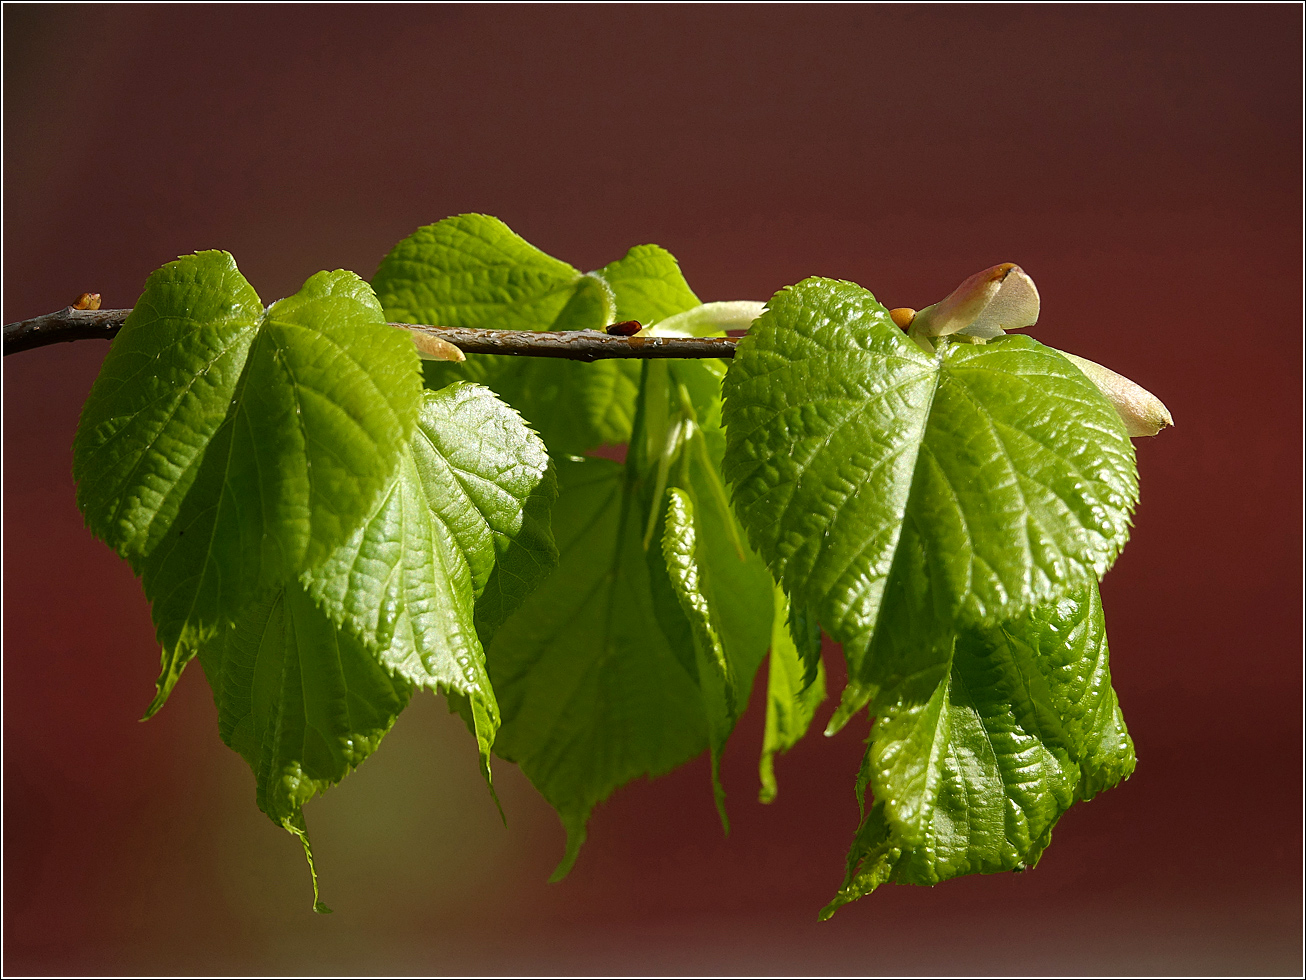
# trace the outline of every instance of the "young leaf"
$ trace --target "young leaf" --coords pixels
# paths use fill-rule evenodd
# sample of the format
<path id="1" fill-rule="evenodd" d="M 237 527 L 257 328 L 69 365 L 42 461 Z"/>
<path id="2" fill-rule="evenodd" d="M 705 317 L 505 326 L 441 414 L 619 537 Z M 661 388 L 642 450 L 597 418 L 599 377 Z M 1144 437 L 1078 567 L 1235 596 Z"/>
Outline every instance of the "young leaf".
<path id="1" fill-rule="evenodd" d="M 692 507 L 704 592 L 740 688 L 740 704 L 746 703 L 753 677 L 769 645 L 772 610 L 772 581 L 763 561 L 750 547 L 735 517 L 720 468 L 726 439 L 721 424 L 721 378 L 725 372 L 723 363 L 714 360 L 646 361 L 640 423 L 628 456 L 628 464 L 641 480 L 639 506 L 654 514 L 666 506 L 657 488 L 678 488 L 686 494 Z"/>
<path id="2" fill-rule="evenodd" d="M 666 641 L 652 609 L 640 516 L 630 504 L 623 466 L 604 459 L 559 463 L 560 492 L 552 520 L 560 556 L 558 568 L 499 629 L 488 651 L 489 672 L 504 716 L 494 752 L 517 763 L 559 814 L 568 834 L 566 855 L 552 877 L 557 881 L 570 869 L 584 840 L 588 813 L 617 787 L 642 774 L 659 775 L 699 754 L 708 743 L 699 685 Z"/>
<path id="3" fill-rule="evenodd" d="M 645 362 L 641 409 L 627 463 L 639 484 L 638 505 L 651 519 L 645 530 L 646 548 L 652 540 L 664 542 L 662 548 L 650 547 L 647 555 L 654 608 L 665 636 L 692 674 L 700 679 L 705 699 L 713 761 L 713 790 L 724 825 L 728 828 L 718 766 L 725 743 L 748 699 L 754 677 L 767 648 L 772 614 L 772 582 L 763 562 L 747 545 L 730 506 L 719 467 L 725 439 L 720 427 L 720 375 L 718 362 L 651 362 Z M 700 660 L 719 644 L 735 694 L 728 702 L 717 691 L 720 669 L 704 674 Z M 689 607 L 683 573 L 671 566 L 687 556 L 674 553 L 686 547 L 692 552 L 694 581 Z"/>
<path id="4" fill-rule="evenodd" d="M 200 646 L 199 657 L 213 692 L 222 740 L 245 758 L 255 775 L 257 805 L 278 825 L 301 838 L 312 874 L 316 910 L 331 911 L 319 902 L 317 874 L 302 812 L 304 803 L 341 780 L 372 753 L 410 697 L 410 686 L 403 679 L 392 677 L 362 645 L 332 624 L 301 589 L 292 584 L 246 606 L 237 620 Z"/>
<path id="5" fill-rule="evenodd" d="M 351 629 L 389 670 L 417 686 L 446 691 L 466 710 L 480 746 L 483 772 L 489 781 L 489 752 L 499 724 L 499 711 L 485 667 L 484 654 L 474 619 L 473 601 L 495 581 L 491 621 L 520 602 L 557 561 L 547 515 L 557 489 L 544 446 L 517 415 L 486 389 L 460 381 L 438 392 L 425 391 L 417 427 L 395 478 L 378 507 L 352 537 L 302 580 L 310 593 L 332 621 Z"/>
<path id="6" fill-rule="evenodd" d="M 808 655 L 801 653 L 795 642 L 794 633 L 802 631 L 792 629 L 790 602 L 778 585 L 774 591 L 774 613 L 768 675 L 767 700 L 763 747 L 759 764 L 760 802 L 771 803 L 777 795 L 777 784 L 774 771 L 774 756 L 786 752 L 796 744 L 808 730 L 818 707 L 826 698 L 825 672 L 820 657 L 819 630 L 816 639 L 812 682 L 806 681 Z"/>
<path id="7" fill-rule="evenodd" d="M 420 393 L 417 355 L 407 338 L 388 326 L 369 287 L 350 272 L 322 272 L 310 278 L 299 293 L 261 312 L 255 295 L 224 252 L 180 258 L 154 275 L 106 359 L 106 370 L 93 388 L 75 446 L 75 468 L 89 525 L 132 561 L 146 588 L 163 653 L 163 670 L 150 714 L 159 708 L 198 643 L 235 618 L 259 590 L 277 587 L 324 558 L 356 529 L 389 483 L 417 415 Z"/>
<path id="8" fill-rule="evenodd" d="M 870 695 L 860 671 L 867 643 L 875 630 L 891 568 L 910 528 L 932 590 L 933 617 L 989 625 L 1023 614 L 1038 604 L 1102 575 L 1122 548 L 1138 493 L 1133 451 L 1120 419 L 1094 386 L 1059 354 L 1023 336 L 1005 336 L 982 346 L 941 341 L 937 353 L 927 354 L 905 337 L 870 293 L 851 283 L 811 278 L 778 293 L 739 347 L 724 384 L 728 445 L 724 467 L 750 538 L 798 605 L 812 611 L 849 656 L 854 698 L 845 700 L 844 718 Z"/>
<path id="9" fill-rule="evenodd" d="M 853 842 L 844 887 L 821 915 L 828 918 L 838 907 L 866 894 L 887 880 L 927 885 L 964 874 L 1016 870 L 1034 865 L 1046 846 L 1058 817 L 1077 799 L 1087 799 L 1127 777 L 1134 768 L 1134 754 L 1110 680 L 1105 629 L 1096 585 L 1091 583 L 1002 626 L 968 628 L 953 636 L 951 655 L 933 685 L 917 676 L 886 679 L 871 709 L 877 714 L 865 766 L 876 801 Z M 907 638 L 887 624 L 885 643 Z M 898 607 L 886 607 L 886 616 L 896 617 Z"/>
<path id="10" fill-rule="evenodd" d="M 624 258 L 588 275 L 542 252 L 511 231 L 502 221 L 484 215 L 466 214 L 422 228 L 397 245 L 382 263 L 372 282 L 390 317 L 409 322 L 500 329 L 551 330 L 601 329 L 616 320 L 633 319 L 646 323 L 697 305 L 672 256 L 656 246 L 637 246 Z M 461 364 L 426 363 L 427 384 L 438 388 L 458 378 L 481 382 L 498 392 L 531 423 L 555 452 L 579 453 L 598 444 L 624 442 L 630 437 L 640 366 L 617 360 L 586 364 L 565 360 L 471 355 Z"/>
<path id="11" fill-rule="evenodd" d="M 661 549 L 667 573 L 682 613 L 689 624 L 695 656 L 696 671 L 706 716 L 711 758 L 711 775 L 715 801 L 724 828 L 728 832 L 729 824 L 724 802 L 725 794 L 720 779 L 720 760 L 726 742 L 741 712 L 734 672 L 725 652 L 712 616 L 712 607 L 702 589 L 693 504 L 689 495 L 678 487 L 669 491 Z"/>
<path id="12" fill-rule="evenodd" d="M 688 472 L 674 478 L 672 483 L 692 505 L 702 594 L 706 600 L 733 673 L 741 712 L 748 702 L 754 678 L 770 644 L 772 581 L 761 558 L 749 546 L 728 504 L 725 487 L 719 471 L 719 455 L 713 448 L 711 430 L 701 427 L 690 435 L 685 451 L 688 457 Z"/>

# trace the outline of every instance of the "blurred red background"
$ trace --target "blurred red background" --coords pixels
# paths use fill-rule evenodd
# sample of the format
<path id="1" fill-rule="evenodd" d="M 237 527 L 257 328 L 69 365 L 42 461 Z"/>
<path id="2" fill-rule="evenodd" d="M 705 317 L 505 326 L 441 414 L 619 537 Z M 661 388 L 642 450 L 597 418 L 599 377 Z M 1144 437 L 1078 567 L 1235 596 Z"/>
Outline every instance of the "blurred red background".
<path id="1" fill-rule="evenodd" d="M 495 771 L 510 823 L 503 829 L 479 779 L 471 738 L 433 697 L 418 698 L 373 760 L 307 810 L 332 916 L 313 916 L 302 852 L 256 810 L 250 772 L 218 739 L 212 700 L 197 668 L 154 722 L 138 724 L 159 665 L 146 602 L 128 568 L 86 532 L 74 505 L 69 449 L 80 407 L 108 346 L 97 340 L 4 359 L 4 966 L 7 973 L 681 973 L 1295 973 L 1301 970 L 1301 9 L 1295 5 L 993 7 L 4 7 L 4 320 L 46 313 L 93 289 L 109 308 L 132 306 L 149 272 L 182 252 L 227 248 L 266 301 L 291 293 L 317 269 L 345 267 L 370 277 L 388 247 L 420 225 L 463 210 L 493 213 L 547 252 L 592 269 L 644 241 L 668 246 L 704 299 L 760 298 L 811 273 L 859 281 L 890 305 L 927 305 L 980 267 L 1016 260 L 1037 279 L 1045 305 L 1035 337 L 1110 365 L 1162 396 L 1178 426 L 1137 446 L 1144 494 L 1131 545 L 1103 585 L 1117 687 L 1141 761 L 1129 783 L 1069 812 L 1036 871 L 921 888 L 889 886 L 819 925 L 815 913 L 835 891 L 858 815 L 852 788 L 866 722 L 828 740 L 815 733 L 779 763 L 780 797 L 770 808 L 755 803 L 761 712 L 756 696 L 724 761 L 734 833 L 719 833 L 703 758 L 667 778 L 627 786 L 597 811 L 577 868 L 562 885 L 545 884 L 564 842 L 556 819 L 514 766 Z"/>

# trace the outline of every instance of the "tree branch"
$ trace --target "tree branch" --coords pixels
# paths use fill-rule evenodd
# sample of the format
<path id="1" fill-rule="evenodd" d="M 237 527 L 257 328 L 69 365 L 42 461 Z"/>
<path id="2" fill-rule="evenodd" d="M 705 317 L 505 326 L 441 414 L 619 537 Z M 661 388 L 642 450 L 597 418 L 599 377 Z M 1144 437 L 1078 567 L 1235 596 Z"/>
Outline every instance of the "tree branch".
<path id="1" fill-rule="evenodd" d="M 552 357 L 588 361 L 611 358 L 733 358 L 736 340 L 729 338 L 686 338 L 610 336 L 598 331 L 536 331 L 479 329 L 394 323 L 390 325 L 424 333 L 447 342 L 466 353 Z M 80 310 L 69 308 L 3 326 L 3 352 L 5 356 L 57 343 L 88 339 L 112 340 L 131 310 Z"/>

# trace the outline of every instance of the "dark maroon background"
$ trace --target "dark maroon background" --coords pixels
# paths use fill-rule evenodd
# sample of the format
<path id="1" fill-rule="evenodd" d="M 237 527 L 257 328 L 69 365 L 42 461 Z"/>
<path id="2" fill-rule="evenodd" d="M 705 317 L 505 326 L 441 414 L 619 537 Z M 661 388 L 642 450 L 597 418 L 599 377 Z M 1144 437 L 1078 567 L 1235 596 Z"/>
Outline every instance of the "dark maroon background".
<path id="1" fill-rule="evenodd" d="M 592 269 L 649 240 L 671 248 L 704 299 L 760 298 L 811 273 L 857 280 L 890 305 L 928 305 L 977 268 L 1016 260 L 1037 279 L 1045 303 L 1037 338 L 1106 363 L 1160 394 L 1177 428 L 1137 444 L 1143 492 L 1132 543 L 1104 584 L 1116 682 L 1140 758 L 1132 781 L 1067 814 L 1037 871 L 919 888 L 890 886 L 819 925 L 814 914 L 836 888 L 857 815 L 851 787 L 866 723 L 827 741 L 816 733 L 779 763 L 780 797 L 770 808 L 755 803 L 759 701 L 743 721 L 724 762 L 735 832 L 723 839 L 713 814 L 705 763 L 621 790 L 593 816 L 590 841 L 565 884 L 545 884 L 564 840 L 555 818 L 513 766 L 496 767 L 510 825 L 503 829 L 479 780 L 471 740 L 433 697 L 419 698 L 372 761 L 307 810 L 333 916 L 313 916 L 299 845 L 259 814 L 245 763 L 219 743 L 208 688 L 193 669 L 157 720 L 139 725 L 158 665 L 147 605 L 128 568 L 84 530 L 73 502 L 69 442 L 106 345 L 88 341 L 4 359 L 4 965 L 7 972 L 352 972 L 1251 973 L 1301 970 L 1301 467 L 1300 10 L 1297 6 L 875 7 L 31 8 L 4 7 L 4 320 L 61 308 L 83 290 L 102 291 L 106 307 L 131 306 L 152 269 L 196 248 L 227 248 L 266 301 L 291 293 L 316 269 L 346 267 L 369 277 L 388 247 L 420 225 L 463 210 L 492 212 L 546 251 Z"/>

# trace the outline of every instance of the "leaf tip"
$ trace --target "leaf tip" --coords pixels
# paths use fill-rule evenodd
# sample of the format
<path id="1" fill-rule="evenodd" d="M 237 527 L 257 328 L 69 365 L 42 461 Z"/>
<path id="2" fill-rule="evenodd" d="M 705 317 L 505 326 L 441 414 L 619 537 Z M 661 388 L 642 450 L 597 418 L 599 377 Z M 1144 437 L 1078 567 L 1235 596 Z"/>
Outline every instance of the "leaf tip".
<path id="1" fill-rule="evenodd" d="M 490 781 L 487 763 L 486 770 L 486 779 L 488 788 L 492 799 L 495 805 L 503 825 L 506 829 L 507 825 L 506 814 L 501 802 L 493 785 Z"/>
<path id="2" fill-rule="evenodd" d="M 851 719 L 858 712 L 868 703 L 873 692 L 862 685 L 850 682 L 845 688 L 842 695 L 840 704 L 828 723 L 824 732 L 826 737 L 831 737 L 838 733 Z"/>
<path id="3" fill-rule="evenodd" d="M 714 750 L 712 754 L 712 787 L 715 806 L 722 825 L 724 836 L 730 836 L 730 825 L 725 800 L 726 794 L 720 779 L 720 754 Z"/>
<path id="4" fill-rule="evenodd" d="M 158 691 L 147 707 L 142 716 L 138 719 L 139 723 L 144 723 L 150 721 L 158 712 L 163 706 L 167 698 L 167 694 L 162 691 Z"/>
<path id="5" fill-rule="evenodd" d="M 558 883 L 567 877 L 575 863 L 581 848 L 587 837 L 587 824 L 590 808 L 586 807 L 580 812 L 559 813 L 565 829 L 567 838 L 564 856 L 548 879 L 549 883 Z"/>
<path id="6" fill-rule="evenodd" d="M 758 801 L 763 804 L 769 804 L 774 801 L 778 793 L 778 787 L 774 770 L 774 753 L 770 751 L 764 751 L 759 763 L 759 779 L 761 784 L 759 790 Z"/>
<path id="7" fill-rule="evenodd" d="M 334 911 L 324 904 L 320 899 L 319 882 L 312 850 L 302 811 L 297 808 L 292 813 L 281 820 L 281 826 L 290 833 L 298 838 L 303 848 L 310 872 L 313 891 L 313 911 L 318 914 L 330 914 Z"/>
<path id="8" fill-rule="evenodd" d="M 569 839 L 567 850 L 563 858 L 548 878 L 548 883 L 555 884 L 562 882 L 569 874 L 575 862 L 578 855 L 578 846 L 575 850 L 571 847 Z"/>
<path id="9" fill-rule="evenodd" d="M 165 705 L 183 670 L 190 658 L 189 655 L 182 654 L 179 648 L 175 647 L 171 650 L 165 650 L 163 654 L 163 668 L 156 682 L 156 693 L 140 719 L 141 723 L 150 720 Z"/>

